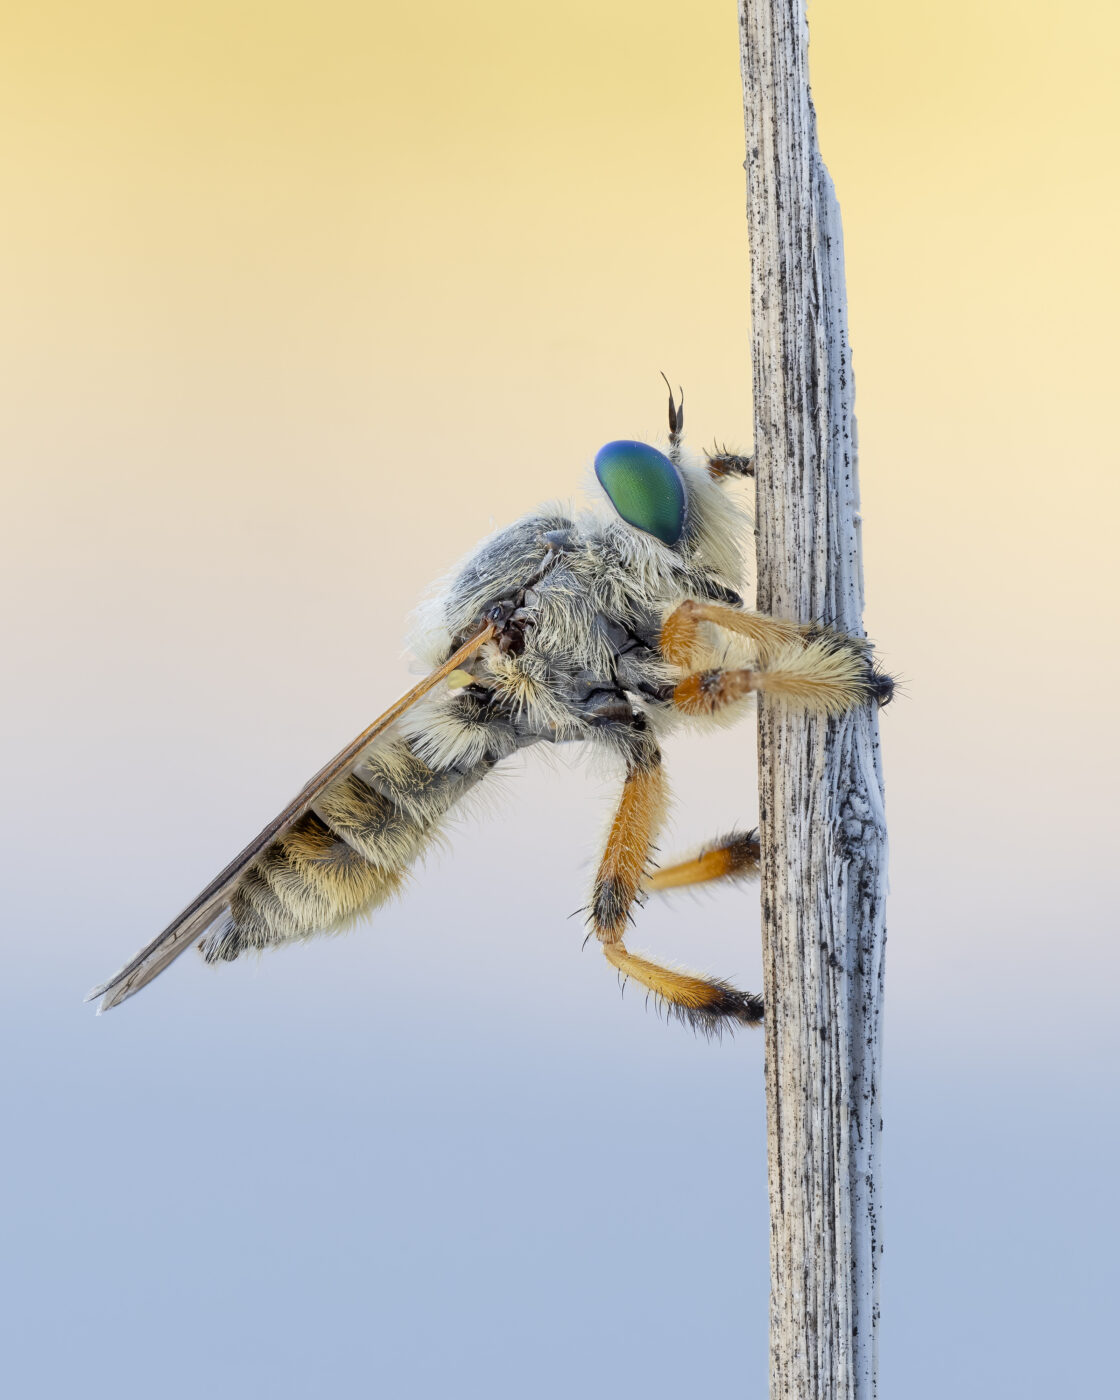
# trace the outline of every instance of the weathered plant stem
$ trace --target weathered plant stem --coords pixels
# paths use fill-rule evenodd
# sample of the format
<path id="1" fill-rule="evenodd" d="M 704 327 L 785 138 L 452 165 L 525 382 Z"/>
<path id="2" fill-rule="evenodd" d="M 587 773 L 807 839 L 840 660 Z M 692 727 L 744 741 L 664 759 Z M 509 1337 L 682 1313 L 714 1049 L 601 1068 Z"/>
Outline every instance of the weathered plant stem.
<path id="1" fill-rule="evenodd" d="M 880 1140 L 880 1039 L 885 931 L 886 835 L 876 713 L 868 706 L 834 721 L 815 720 L 763 701 L 758 707 L 769 1184 L 771 1215 L 771 1400 L 869 1400 L 876 1395 L 880 1228 L 877 1193 Z M 855 425 L 840 216 L 831 181 L 820 157 L 808 80 L 808 34 L 803 0 L 740 0 L 750 243 L 759 610 L 803 621 L 822 620 L 853 633 L 862 631 L 863 592 Z"/>

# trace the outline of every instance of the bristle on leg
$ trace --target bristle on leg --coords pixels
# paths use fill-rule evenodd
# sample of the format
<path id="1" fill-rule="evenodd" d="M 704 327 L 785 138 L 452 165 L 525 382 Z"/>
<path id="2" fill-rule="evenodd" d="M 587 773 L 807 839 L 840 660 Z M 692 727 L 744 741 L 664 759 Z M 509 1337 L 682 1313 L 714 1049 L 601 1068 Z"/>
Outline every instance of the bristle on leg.
<path id="1" fill-rule="evenodd" d="M 799 624 L 788 620 L 718 604 L 686 599 L 664 620 L 659 637 L 659 649 L 667 659 L 681 666 L 691 666 L 700 640 L 700 624 L 706 622 L 745 637 L 762 660 L 798 641 L 803 631 Z"/>
<path id="2" fill-rule="evenodd" d="M 763 1002 L 760 996 L 740 991 L 720 979 L 705 979 L 694 974 L 668 968 L 631 953 L 620 942 L 604 946 L 604 956 L 621 975 L 643 985 L 671 1015 L 706 1035 L 718 1034 L 724 1029 L 738 1025 L 755 1026 L 763 1021 Z"/>
<path id="3" fill-rule="evenodd" d="M 596 878 L 590 905 L 589 921 L 596 936 L 605 943 L 614 943 L 622 938 L 628 923 L 631 907 L 640 893 L 649 862 L 652 843 L 663 819 L 667 803 L 667 786 L 659 759 L 653 766 L 634 768 L 627 774 L 618 807 L 613 818 Z"/>
<path id="4" fill-rule="evenodd" d="M 691 858 L 657 870 L 646 878 L 643 887 L 649 891 L 658 892 L 726 880 L 749 880 L 759 875 L 760 849 L 758 830 L 747 832 L 733 832 L 710 843 Z"/>
<path id="5" fill-rule="evenodd" d="M 777 653 L 766 667 L 752 674 L 750 689 L 810 711 L 829 716 L 837 716 L 872 699 L 874 695 L 873 676 L 864 646 L 852 644 L 838 634 L 817 637 L 805 645 L 790 646 Z"/>

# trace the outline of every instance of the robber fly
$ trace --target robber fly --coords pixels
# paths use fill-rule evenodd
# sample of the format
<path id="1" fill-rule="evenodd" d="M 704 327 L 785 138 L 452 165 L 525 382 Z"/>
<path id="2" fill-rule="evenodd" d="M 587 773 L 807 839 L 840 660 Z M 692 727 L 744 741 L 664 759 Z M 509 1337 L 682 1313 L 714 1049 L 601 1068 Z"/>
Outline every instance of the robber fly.
<path id="1" fill-rule="evenodd" d="M 532 744 L 581 742 L 613 754 L 623 779 L 586 911 L 589 928 L 617 973 L 642 985 L 672 1014 L 703 1031 L 762 1021 L 762 999 L 717 979 L 666 968 L 628 950 L 624 941 L 632 911 L 649 891 L 758 874 L 758 832 L 733 832 L 686 862 L 655 870 L 651 857 L 668 798 L 659 740 L 676 724 L 733 717 L 756 692 L 826 715 L 890 698 L 891 681 L 876 670 L 864 639 L 751 612 L 741 596 L 746 517 L 727 484 L 753 474 L 751 459 L 717 451 L 695 459 L 682 448 L 683 409 L 670 392 L 668 452 L 635 440 L 609 442 L 594 458 L 595 503 L 582 513 L 546 507 L 489 536 L 462 562 L 423 609 L 412 649 L 433 670 L 327 765 L 159 936 L 91 996 L 105 1011 L 137 992 L 195 941 L 209 963 L 344 928 L 394 896 L 455 805 L 498 765 Z"/>

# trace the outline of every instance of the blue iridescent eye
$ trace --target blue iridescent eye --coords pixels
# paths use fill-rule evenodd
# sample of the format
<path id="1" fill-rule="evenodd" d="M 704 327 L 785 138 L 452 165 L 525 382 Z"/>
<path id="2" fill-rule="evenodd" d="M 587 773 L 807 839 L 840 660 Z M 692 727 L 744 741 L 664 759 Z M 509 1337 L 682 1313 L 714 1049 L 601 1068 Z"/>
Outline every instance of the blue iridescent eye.
<path id="1" fill-rule="evenodd" d="M 637 441 L 618 440 L 607 444 L 596 455 L 594 466 L 598 479 L 619 515 L 628 523 L 670 545 L 676 544 L 683 532 L 686 512 L 686 492 L 680 472 L 666 456 L 651 446 Z"/>

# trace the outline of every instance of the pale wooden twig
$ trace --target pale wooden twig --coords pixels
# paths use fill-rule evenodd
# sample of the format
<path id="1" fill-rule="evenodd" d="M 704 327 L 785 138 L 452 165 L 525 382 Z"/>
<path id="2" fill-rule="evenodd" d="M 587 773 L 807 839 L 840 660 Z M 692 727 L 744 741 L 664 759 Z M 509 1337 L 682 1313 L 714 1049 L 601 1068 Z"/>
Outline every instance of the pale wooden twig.
<path id="1" fill-rule="evenodd" d="M 880 1140 L 880 1033 L 885 933 L 886 840 L 877 716 L 870 706 L 828 722 L 759 703 L 759 747 L 768 1143 L 772 1269 L 770 1393 L 773 1400 L 869 1400 L 876 1394 L 880 1224 L 877 1194 Z M 750 239 L 759 610 L 794 619 L 826 621 L 851 632 L 862 631 L 863 592 L 855 428 L 840 216 L 831 181 L 819 155 L 809 88 L 804 0 L 740 0 Z"/>

